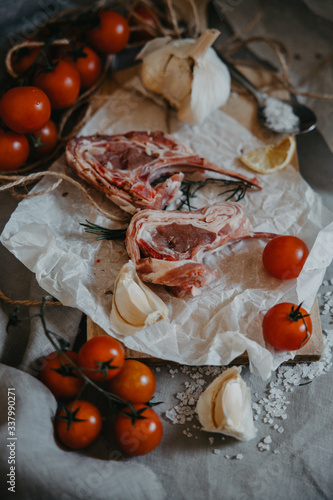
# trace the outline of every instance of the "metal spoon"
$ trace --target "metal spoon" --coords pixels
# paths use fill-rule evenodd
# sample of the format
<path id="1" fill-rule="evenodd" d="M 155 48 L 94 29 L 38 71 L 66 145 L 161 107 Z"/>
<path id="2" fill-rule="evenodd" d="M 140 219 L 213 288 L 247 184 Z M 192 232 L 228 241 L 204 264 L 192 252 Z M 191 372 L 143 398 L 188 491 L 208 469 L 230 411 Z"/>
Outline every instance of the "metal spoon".
<path id="1" fill-rule="evenodd" d="M 283 128 L 270 117 L 269 113 L 270 107 L 267 105 L 272 103 L 272 99 L 267 94 L 262 92 L 253 84 L 227 59 L 221 55 L 220 51 L 216 49 L 216 51 L 221 60 L 226 64 L 233 78 L 254 96 L 258 105 L 258 119 L 265 127 L 275 132 L 282 133 L 288 133 L 299 134 L 311 131 L 317 126 L 317 119 L 314 113 L 307 107 L 298 103 L 295 97 L 293 97 L 293 103 L 288 103 L 274 98 L 278 105 L 290 108 L 286 110 L 289 114 L 294 115 L 293 124 L 289 127 Z"/>

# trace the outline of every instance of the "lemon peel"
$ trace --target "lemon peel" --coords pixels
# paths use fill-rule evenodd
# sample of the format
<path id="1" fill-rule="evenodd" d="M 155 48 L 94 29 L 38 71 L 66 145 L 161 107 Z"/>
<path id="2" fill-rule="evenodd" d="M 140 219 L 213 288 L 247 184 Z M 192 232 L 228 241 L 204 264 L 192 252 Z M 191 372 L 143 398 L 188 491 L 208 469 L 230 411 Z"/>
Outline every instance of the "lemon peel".
<path id="1" fill-rule="evenodd" d="M 296 151 L 296 142 L 294 136 L 287 136 L 279 144 L 269 144 L 257 150 L 250 152 L 239 157 L 239 160 L 249 168 L 254 171 L 259 173 L 266 174 L 274 173 L 283 169 L 289 165 Z"/>

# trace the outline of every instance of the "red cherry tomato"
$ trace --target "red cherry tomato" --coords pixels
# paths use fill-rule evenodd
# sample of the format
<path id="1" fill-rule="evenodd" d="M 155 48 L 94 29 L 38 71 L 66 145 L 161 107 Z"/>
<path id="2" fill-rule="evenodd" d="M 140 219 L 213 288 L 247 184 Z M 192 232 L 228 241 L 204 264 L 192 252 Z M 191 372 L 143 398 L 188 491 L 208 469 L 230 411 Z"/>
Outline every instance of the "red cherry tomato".
<path id="1" fill-rule="evenodd" d="M 25 47 L 13 53 L 11 63 L 12 67 L 14 71 L 17 75 L 21 75 L 31 67 L 38 57 L 43 47 L 37 47 L 31 48 Z"/>
<path id="2" fill-rule="evenodd" d="M 148 40 L 154 37 L 153 32 L 148 31 L 144 26 L 147 25 L 155 30 L 156 30 L 158 26 L 157 15 L 149 8 L 143 4 L 138 4 L 135 8 L 133 12 L 136 16 L 131 16 L 129 20 L 130 25 L 134 28 L 131 32 L 131 40 L 136 41 L 143 40 Z"/>
<path id="3" fill-rule="evenodd" d="M 50 102 L 46 94 L 39 88 L 26 86 L 28 87 L 16 87 L 11 89 L 4 94 L 0 101 L 0 116 L 4 123 L 12 130 L 20 134 L 32 133 L 43 127 L 50 117 L 51 111 L 51 107 Z"/>
<path id="4" fill-rule="evenodd" d="M 79 352 L 79 364 L 86 376 L 96 382 L 106 381 L 117 375 L 120 371 L 124 364 L 125 358 L 125 354 L 124 349 L 118 340 L 109 336 L 99 336 L 91 339 L 82 346 Z"/>
<path id="5" fill-rule="evenodd" d="M 37 156 L 42 157 L 48 155 L 55 147 L 57 143 L 58 139 L 58 132 L 56 126 L 53 121 L 49 120 L 42 128 L 34 133 L 34 138 L 37 143 L 34 147 L 34 151 Z"/>
<path id="6" fill-rule="evenodd" d="M 141 419 L 136 419 L 133 424 L 131 417 L 130 418 L 131 411 L 129 407 L 124 408 L 121 413 L 116 416 L 114 424 L 115 438 L 120 448 L 129 455 L 136 456 L 147 454 L 156 448 L 161 441 L 163 433 L 163 426 L 161 420 L 154 410 L 142 404 L 133 404 L 134 408 L 145 418 Z M 127 413 L 130 415 L 125 415 L 122 413 Z"/>
<path id="7" fill-rule="evenodd" d="M 50 100 L 52 109 L 63 109 L 69 107 L 75 102 L 79 95 L 80 89 L 80 76 L 78 71 L 75 67 L 74 64 L 64 60 L 60 60 L 52 71 L 37 72 L 33 83 L 38 87 L 43 90 Z"/>
<path id="8" fill-rule="evenodd" d="M 24 135 L 11 132 L 3 132 L 3 130 L 0 134 L 0 171 L 12 171 L 17 169 L 23 165 L 26 161 L 28 157 L 29 153 L 29 144 L 28 139 Z"/>
<path id="9" fill-rule="evenodd" d="M 262 258 L 264 267 L 269 274 L 274 277 L 280 279 L 292 279 L 298 277 L 309 254 L 309 251 L 306 245 L 300 238 L 293 236 L 278 236 L 269 241 L 264 249 Z"/>
<path id="10" fill-rule="evenodd" d="M 67 58 L 74 64 L 80 75 L 81 83 L 81 89 L 87 89 L 93 86 L 98 80 L 101 74 L 102 70 L 102 65 L 101 58 L 90 47 L 86 47 L 82 50 L 86 57 L 78 57 L 76 60 L 68 54 L 64 57 Z M 72 49 L 69 47 L 69 51 Z"/>
<path id="11" fill-rule="evenodd" d="M 312 321 L 306 310 L 291 303 L 279 303 L 274 306 L 268 311 L 264 317 L 262 327 L 265 340 L 278 350 L 297 350 L 304 346 L 308 341 L 312 333 Z"/>
<path id="12" fill-rule="evenodd" d="M 111 10 L 104 10 L 99 13 L 99 24 L 96 28 L 90 29 L 87 33 L 87 37 L 92 47 L 99 52 L 105 54 L 113 54 L 119 52 L 125 48 L 129 39 L 130 31 L 127 20 L 121 15 Z"/>
<path id="13" fill-rule="evenodd" d="M 150 368 L 141 362 L 134 360 L 125 360 L 124 366 L 118 374 L 109 381 L 109 391 L 126 401 L 129 401 L 133 403 L 146 403 L 151 399 L 154 394 L 156 386 L 156 380 L 154 374 Z"/>
<path id="14" fill-rule="evenodd" d="M 55 420 L 55 427 L 57 436 L 61 443 L 72 449 L 79 449 L 84 448 L 91 444 L 99 436 L 102 426 L 102 417 L 97 407 L 87 401 L 77 400 L 68 404 L 62 409 L 58 413 Z"/>
<path id="15" fill-rule="evenodd" d="M 40 379 L 49 389 L 57 399 L 67 399 L 75 397 L 80 391 L 84 385 L 84 381 L 69 362 L 61 355 L 54 352 L 45 357 L 40 373 Z M 78 354 L 72 351 L 66 351 L 65 355 L 73 361 L 78 366 Z"/>

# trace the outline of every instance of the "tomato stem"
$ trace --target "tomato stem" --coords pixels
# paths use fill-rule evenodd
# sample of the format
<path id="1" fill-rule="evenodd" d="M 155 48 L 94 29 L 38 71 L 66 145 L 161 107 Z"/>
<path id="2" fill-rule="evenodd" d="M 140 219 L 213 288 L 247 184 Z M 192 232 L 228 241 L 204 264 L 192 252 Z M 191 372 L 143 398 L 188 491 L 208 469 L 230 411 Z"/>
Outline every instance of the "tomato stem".
<path id="1" fill-rule="evenodd" d="M 45 315 L 45 310 L 47 299 L 47 297 L 43 297 L 40 313 L 36 314 L 41 320 L 44 332 L 47 337 L 58 354 L 60 354 L 75 370 L 85 381 L 85 386 L 89 384 L 106 397 L 111 401 L 121 405 L 129 407 L 134 416 L 140 417 L 138 413 L 131 402 L 126 401 L 110 392 L 105 390 L 99 386 L 86 376 L 80 368 L 66 355 L 66 351 L 64 351 L 63 346 L 64 342 L 68 342 L 58 335 L 48 329 L 46 322 Z M 58 342 L 54 341 L 53 335 L 57 335 L 56 336 Z"/>
<path id="2" fill-rule="evenodd" d="M 300 348 L 306 343 L 310 336 L 310 332 L 309 331 L 306 323 L 305 318 L 310 316 L 310 314 L 303 314 L 301 311 L 301 307 L 303 303 L 302 301 L 296 308 L 292 305 L 291 310 L 288 316 L 288 318 L 292 321 L 297 322 L 301 319 L 305 327 L 306 335 L 300 346 Z"/>

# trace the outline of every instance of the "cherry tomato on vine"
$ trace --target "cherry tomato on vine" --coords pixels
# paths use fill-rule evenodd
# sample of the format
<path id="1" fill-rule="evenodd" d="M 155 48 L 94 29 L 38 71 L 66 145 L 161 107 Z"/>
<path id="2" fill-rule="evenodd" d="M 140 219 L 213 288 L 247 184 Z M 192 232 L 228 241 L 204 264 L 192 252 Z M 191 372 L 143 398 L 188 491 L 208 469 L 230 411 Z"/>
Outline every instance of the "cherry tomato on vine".
<path id="1" fill-rule="evenodd" d="M 40 379 L 49 389 L 57 399 L 67 399 L 75 397 L 80 391 L 84 385 L 84 381 L 69 362 L 60 354 L 53 352 L 45 357 L 40 373 Z M 65 354 L 69 358 L 78 366 L 78 354 L 72 351 L 66 351 Z"/>
<path id="2" fill-rule="evenodd" d="M 120 372 L 113 378 L 109 382 L 109 391 L 126 401 L 130 401 L 132 403 L 146 403 L 153 397 L 156 386 L 156 382 L 155 375 L 149 367 L 143 363 L 136 360 L 125 360 L 124 365 Z"/>
<path id="3" fill-rule="evenodd" d="M 114 423 L 115 438 L 120 448 L 129 455 L 137 456 L 147 454 L 156 448 L 161 441 L 163 433 L 163 425 L 157 413 L 152 409 L 143 404 L 134 404 L 135 411 L 138 411 L 143 418 L 135 419 L 134 424 L 131 417 L 131 411 L 129 407 L 124 408 L 116 417 Z M 129 415 L 124 415 L 125 412 Z"/>
<path id="4" fill-rule="evenodd" d="M 57 128 L 53 121 L 49 120 L 42 128 L 34 133 L 35 144 L 33 145 L 35 156 L 41 157 L 45 156 L 51 152 L 55 147 L 57 143 L 58 139 L 58 133 Z"/>
<path id="5" fill-rule="evenodd" d="M 16 87 L 9 90 L 3 95 L 0 101 L 0 116 L 6 126 L 13 131 L 21 134 L 32 133 L 43 127 L 50 117 L 51 111 L 51 107 L 50 102 L 46 94 L 39 88 L 29 86 L 24 87 Z"/>
<path id="6" fill-rule="evenodd" d="M 126 46 L 129 39 L 130 31 L 127 20 L 120 14 L 111 10 L 104 10 L 99 12 L 99 24 L 98 26 L 87 31 L 87 37 L 92 47 L 99 52 L 105 54 L 114 54 L 123 50 Z"/>
<path id="7" fill-rule="evenodd" d="M 63 109 L 72 105 L 78 97 L 80 92 L 80 76 L 78 71 L 73 63 L 63 60 L 59 60 L 54 69 L 50 71 L 38 71 L 34 79 L 34 84 L 39 88 L 43 90 L 50 100 L 52 109 Z"/>
<path id="8" fill-rule="evenodd" d="M 99 336 L 91 339 L 82 346 L 79 352 L 79 365 L 86 376 L 96 382 L 106 381 L 117 375 L 123 367 L 125 359 L 125 355 L 124 348 L 117 339 L 109 336 Z"/>
<path id="9" fill-rule="evenodd" d="M 301 305 L 297 306 L 291 303 L 279 303 L 274 306 L 265 314 L 262 325 L 264 338 L 275 348 L 281 350 L 297 350 L 304 346 L 308 341 L 312 333 L 312 321 L 306 310 L 301 307 Z"/>
<path id="10" fill-rule="evenodd" d="M 289 236 L 278 236 L 269 241 L 264 249 L 262 257 L 264 267 L 269 274 L 274 277 L 280 279 L 292 279 L 298 277 L 309 254 L 309 251 L 305 243 L 298 237 L 287 235 Z"/>
<path id="11" fill-rule="evenodd" d="M 25 47 L 13 53 L 11 61 L 12 68 L 17 75 L 21 75 L 30 68 L 37 59 L 43 47 L 37 47 L 31 48 Z"/>
<path id="12" fill-rule="evenodd" d="M 79 57 L 75 59 L 69 55 L 65 56 L 65 60 L 67 58 L 74 64 L 80 75 L 82 89 L 87 89 L 93 86 L 98 80 L 101 74 L 102 70 L 102 65 L 101 58 L 89 47 L 87 46 L 82 49 L 83 54 L 85 54 L 85 57 Z"/>
<path id="13" fill-rule="evenodd" d="M 96 440 L 102 429 L 102 417 L 100 412 L 97 407 L 89 402 L 82 400 L 79 400 L 69 403 L 57 413 L 55 421 L 55 427 L 57 436 L 61 443 L 72 449 L 80 449 L 86 447 Z"/>
<path id="14" fill-rule="evenodd" d="M 10 131 L 6 132 L 2 131 L 0 134 L 0 171 L 12 171 L 17 169 L 23 165 L 26 161 L 28 157 L 30 149 L 28 140 L 25 135 L 15 133 Z"/>

